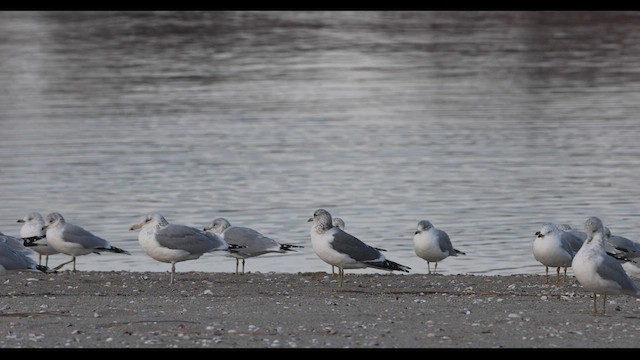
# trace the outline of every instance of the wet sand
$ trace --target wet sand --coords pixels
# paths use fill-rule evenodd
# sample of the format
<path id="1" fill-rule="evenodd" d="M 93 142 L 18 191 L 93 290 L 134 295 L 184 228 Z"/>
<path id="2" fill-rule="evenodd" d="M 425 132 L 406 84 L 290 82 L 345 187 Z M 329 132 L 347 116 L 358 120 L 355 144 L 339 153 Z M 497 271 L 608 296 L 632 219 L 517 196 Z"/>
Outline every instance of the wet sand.
<path id="1" fill-rule="evenodd" d="M 358 274 L 357 271 L 346 271 L 345 282 L 341 289 L 330 273 L 250 273 L 237 275 L 232 273 L 178 272 L 174 283 L 169 285 L 169 272 L 62 272 L 55 274 L 32 272 L 9 272 L 1 274 L 2 287 L 0 307 L 0 348 L 206 348 L 229 349 L 260 348 L 605 348 L 634 348 L 640 346 L 640 300 L 625 296 L 609 296 L 605 315 L 593 313 L 592 294 L 587 292 L 570 276 L 566 282 L 545 284 L 544 275 L 477 276 L 471 275 L 382 274 Z M 599 295 L 597 304 L 600 311 L 603 301 Z"/>

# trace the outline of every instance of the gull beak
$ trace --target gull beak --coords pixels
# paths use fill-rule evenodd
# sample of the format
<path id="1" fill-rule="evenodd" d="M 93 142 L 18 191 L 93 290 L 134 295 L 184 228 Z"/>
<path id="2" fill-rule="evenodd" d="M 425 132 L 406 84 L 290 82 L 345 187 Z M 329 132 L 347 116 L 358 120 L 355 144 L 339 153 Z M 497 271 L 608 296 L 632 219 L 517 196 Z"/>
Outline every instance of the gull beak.
<path id="1" fill-rule="evenodd" d="M 130 225 L 129 231 L 133 231 L 142 227 L 142 225 L 140 224 L 135 224 L 131 226 Z"/>
<path id="2" fill-rule="evenodd" d="M 204 228 L 203 226 L 203 231 L 206 231 L 212 229 L 212 227 L 210 226 L 205 226 Z"/>
<path id="3" fill-rule="evenodd" d="M 16 223 L 22 223 L 26 222 L 22 219 L 20 219 L 16 221 L 18 222 Z"/>
<path id="4" fill-rule="evenodd" d="M 419 234 L 420 232 L 418 229 L 417 232 L 416 230 L 414 234 Z"/>
<path id="5" fill-rule="evenodd" d="M 307 222 L 312 222 L 313 221 L 313 217 L 312 217 L 308 219 Z"/>

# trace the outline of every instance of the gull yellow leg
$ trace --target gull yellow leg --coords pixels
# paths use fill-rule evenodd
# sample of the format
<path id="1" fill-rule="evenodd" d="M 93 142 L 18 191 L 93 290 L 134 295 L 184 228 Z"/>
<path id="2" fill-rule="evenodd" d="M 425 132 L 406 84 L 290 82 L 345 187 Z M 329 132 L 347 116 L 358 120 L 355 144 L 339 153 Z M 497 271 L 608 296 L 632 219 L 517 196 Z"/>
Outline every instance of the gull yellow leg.
<path id="1" fill-rule="evenodd" d="M 54 270 L 58 270 L 63 267 L 63 266 L 72 262 L 74 262 L 74 271 L 75 269 L 75 257 L 72 257 L 72 259 L 59 265 L 54 268 Z"/>
<path id="2" fill-rule="evenodd" d="M 171 262 L 172 266 L 171 268 L 170 283 L 169 282 L 170 286 L 174 281 L 175 269 L 175 262 Z"/>
<path id="3" fill-rule="evenodd" d="M 545 270 L 546 280 L 545 284 L 548 284 L 549 282 L 548 267 L 549 266 L 545 266 Z"/>

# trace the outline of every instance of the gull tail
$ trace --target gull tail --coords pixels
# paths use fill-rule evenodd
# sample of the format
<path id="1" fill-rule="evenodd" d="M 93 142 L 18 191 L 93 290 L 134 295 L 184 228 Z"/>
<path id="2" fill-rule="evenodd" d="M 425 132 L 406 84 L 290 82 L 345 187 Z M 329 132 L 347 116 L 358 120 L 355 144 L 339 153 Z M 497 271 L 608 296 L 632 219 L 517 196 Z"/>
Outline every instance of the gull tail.
<path id="1" fill-rule="evenodd" d="M 622 262 L 628 262 L 630 261 L 635 263 L 636 262 L 632 260 L 625 255 L 624 255 L 620 253 L 606 252 L 606 254 Z"/>
<path id="2" fill-rule="evenodd" d="M 365 263 L 372 267 L 384 270 L 395 271 L 401 271 L 406 272 L 408 273 L 411 268 L 389 260 L 386 260 L 382 261 L 371 262 L 367 261 L 363 261 L 363 263 Z"/>
<path id="3" fill-rule="evenodd" d="M 296 245 L 290 244 L 280 244 L 280 250 L 285 251 L 296 251 L 291 248 L 303 248 L 303 246 Z"/>
<path id="4" fill-rule="evenodd" d="M 95 250 L 112 252 L 115 253 L 121 253 L 129 255 L 131 254 L 128 251 L 112 246 L 108 248 L 96 248 Z"/>
<path id="5" fill-rule="evenodd" d="M 35 236 L 31 237 L 21 238 L 23 241 L 23 246 L 27 247 L 30 246 L 35 246 L 35 244 L 33 244 L 35 241 L 40 240 L 46 238 L 46 235 L 42 235 L 40 236 Z"/>

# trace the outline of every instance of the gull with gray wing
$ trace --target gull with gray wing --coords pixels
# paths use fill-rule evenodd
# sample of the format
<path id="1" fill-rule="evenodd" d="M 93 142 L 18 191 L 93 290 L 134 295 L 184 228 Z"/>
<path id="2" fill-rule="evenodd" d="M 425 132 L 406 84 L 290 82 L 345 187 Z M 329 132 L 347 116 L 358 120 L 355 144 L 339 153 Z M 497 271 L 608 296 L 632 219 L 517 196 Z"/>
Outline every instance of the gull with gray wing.
<path id="1" fill-rule="evenodd" d="M 34 252 L 28 248 L 24 247 L 21 240 L 4 234 L 0 232 L 0 272 L 3 272 L 11 270 L 36 270 L 44 272 L 48 272 L 49 270 L 46 266 L 40 265 L 33 259 L 29 255 Z"/>
<path id="2" fill-rule="evenodd" d="M 230 250 L 230 255 L 236 259 L 236 274 L 238 274 L 239 261 L 242 260 L 242 272 L 244 275 L 245 263 L 246 258 L 258 256 L 269 253 L 282 253 L 294 251 L 294 248 L 302 248 L 298 245 L 280 243 L 273 239 L 266 236 L 251 228 L 238 226 L 232 226 L 228 220 L 224 218 L 216 218 L 208 225 L 203 228 L 204 231 L 210 231 L 219 236 L 230 244 L 242 246 L 238 248 Z"/>
<path id="3" fill-rule="evenodd" d="M 573 258 L 572 263 L 572 268 L 576 278 L 586 291 L 593 291 L 594 313 L 597 313 L 597 304 L 596 302 L 597 294 L 602 294 L 603 301 L 602 312 L 604 315 L 606 308 L 606 302 L 607 294 L 612 295 L 624 295 L 640 297 L 640 290 L 633 281 L 626 273 L 619 261 L 606 254 L 606 235 L 603 223 L 598 217 L 589 217 L 585 223 L 585 231 L 588 236 L 581 248 Z"/>
<path id="4" fill-rule="evenodd" d="M 532 245 L 532 251 L 535 259 L 545 266 L 546 283 L 550 282 L 549 281 L 548 267 L 556 267 L 557 276 L 556 283 L 560 282 L 560 269 L 564 267 L 564 278 L 566 282 L 566 269 L 571 266 L 572 259 L 583 243 L 579 238 L 568 232 L 560 229 L 553 223 L 544 223 L 539 231 L 535 233 L 536 236 Z"/>
<path id="5" fill-rule="evenodd" d="M 421 258 L 427 261 L 428 269 L 428 273 L 431 274 L 430 266 L 430 262 L 435 262 L 433 274 L 436 273 L 438 262 L 439 262 L 450 256 L 466 255 L 465 253 L 454 248 L 447 233 L 433 226 L 432 222 L 425 220 L 418 221 L 417 229 L 414 234 L 413 241 L 415 254 Z"/>
<path id="6" fill-rule="evenodd" d="M 46 238 L 46 231 L 43 230 L 45 223 L 44 217 L 39 212 L 31 212 L 20 219 L 16 221 L 22 224 L 20 231 L 20 237 L 24 239 L 24 246 L 30 247 L 34 251 L 39 254 L 38 259 L 38 264 L 42 266 L 42 256 L 45 256 L 45 266 L 48 266 L 49 255 L 58 254 L 59 252 L 49 245 Z"/>
<path id="7" fill-rule="evenodd" d="M 175 224 L 170 224 L 161 214 L 152 214 L 144 217 L 140 222 L 130 226 L 129 231 L 140 229 L 138 237 L 139 243 L 144 252 L 152 258 L 160 262 L 171 263 L 171 273 L 169 285 L 173 283 L 175 275 L 175 263 L 184 261 L 198 259 L 204 254 L 216 251 L 221 251 L 228 252 L 231 248 L 235 248 L 238 246 L 231 246 L 225 241 L 214 233 L 206 232 L 190 226 Z"/>
<path id="8" fill-rule="evenodd" d="M 312 247 L 318 257 L 329 264 L 338 267 L 340 280 L 339 285 L 341 288 L 344 278 L 344 269 L 351 269 L 372 268 L 390 271 L 399 271 L 408 272 L 411 268 L 386 259 L 384 255 L 377 249 L 371 246 L 366 244 L 357 238 L 333 225 L 331 214 L 324 209 L 318 209 L 308 221 L 313 223 L 310 232 Z"/>
<path id="9" fill-rule="evenodd" d="M 52 212 L 47 215 L 45 219 L 45 224 L 43 228 L 46 232 L 47 243 L 57 251 L 72 257 L 70 261 L 60 264 L 53 269 L 57 270 L 69 263 L 73 262 L 73 271 L 76 271 L 76 257 L 93 253 L 98 254 L 102 252 L 108 252 L 125 254 L 130 255 L 128 251 L 113 246 L 106 240 L 97 236 L 81 227 L 67 222 L 61 214 L 56 212 Z"/>

